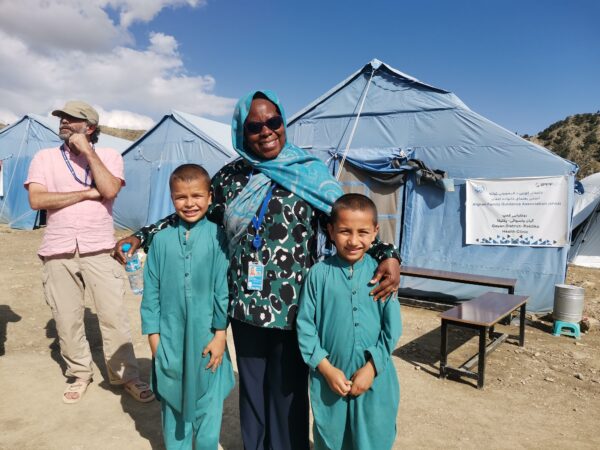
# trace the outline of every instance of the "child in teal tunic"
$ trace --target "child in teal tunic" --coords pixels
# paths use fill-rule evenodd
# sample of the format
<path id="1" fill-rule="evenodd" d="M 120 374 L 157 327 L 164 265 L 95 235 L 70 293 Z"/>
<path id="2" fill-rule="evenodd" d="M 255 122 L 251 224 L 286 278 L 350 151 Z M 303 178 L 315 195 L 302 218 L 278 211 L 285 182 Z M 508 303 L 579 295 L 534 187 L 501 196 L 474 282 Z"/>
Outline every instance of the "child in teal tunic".
<path id="1" fill-rule="evenodd" d="M 202 167 L 194 164 L 185 164 L 175 169 L 170 179 L 171 196 L 179 221 L 156 236 L 149 251 L 144 271 L 144 292 L 141 306 L 142 332 L 147 334 L 154 359 L 155 391 L 161 402 L 164 441 L 167 449 L 191 449 L 194 440 L 196 449 L 216 449 L 218 445 L 224 400 L 234 385 L 233 371 L 226 345 L 227 313 L 228 302 L 226 246 L 218 226 L 204 218 L 211 200 L 210 177 Z"/>
<path id="2" fill-rule="evenodd" d="M 369 295 L 371 277 L 378 263 L 366 253 L 378 232 L 376 207 L 371 200 L 361 194 L 346 194 L 334 203 L 328 230 L 337 250 L 337 254 L 313 266 L 309 273 L 302 290 L 297 325 L 298 338 L 302 356 L 310 368 L 310 394 L 314 420 L 313 434 L 315 450 L 327 449 L 382 450 L 392 448 L 396 433 L 396 418 L 399 400 L 399 384 L 391 356 L 402 330 L 399 301 L 394 297 L 385 301 L 374 301 Z"/>

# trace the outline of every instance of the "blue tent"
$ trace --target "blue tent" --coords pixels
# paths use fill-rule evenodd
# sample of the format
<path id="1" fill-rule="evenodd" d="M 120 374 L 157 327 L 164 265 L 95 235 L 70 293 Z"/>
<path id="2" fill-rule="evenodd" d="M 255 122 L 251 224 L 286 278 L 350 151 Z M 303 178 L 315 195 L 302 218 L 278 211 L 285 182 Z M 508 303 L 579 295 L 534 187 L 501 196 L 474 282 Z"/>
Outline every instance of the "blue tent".
<path id="1" fill-rule="evenodd" d="M 530 311 L 547 311 L 552 309 L 554 284 L 564 282 L 568 247 L 548 248 L 465 245 L 465 178 L 503 178 L 545 176 L 567 176 L 569 181 L 569 212 L 572 208 L 574 177 L 578 167 L 541 147 L 523 139 L 469 109 L 455 94 L 426 84 L 377 60 L 374 60 L 310 104 L 290 119 L 289 136 L 294 143 L 317 155 L 336 173 L 345 154 L 346 159 L 340 178 L 346 192 L 364 192 L 378 203 L 382 239 L 393 239 L 400 247 L 404 264 L 428 268 L 518 279 L 517 293 L 531 295 L 528 305 Z M 469 299 L 483 292 L 481 287 L 406 277 L 401 280 L 405 292 L 420 293 L 430 296 L 442 293 L 455 300 Z M 429 185 L 417 184 L 415 175 L 403 177 L 406 168 L 401 164 L 408 158 L 420 159 L 428 168 L 444 170 L 454 181 L 454 193 Z"/>
<path id="2" fill-rule="evenodd" d="M 164 116 L 156 125 L 124 152 L 126 185 L 117 198 L 113 210 L 113 214 L 116 226 L 134 230 L 153 222 L 173 212 L 168 183 L 170 175 L 177 166 L 184 163 L 196 163 L 201 165 L 213 176 L 223 166 L 237 157 L 237 153 L 233 150 L 231 142 L 231 129 L 229 125 L 181 112 L 174 111 Z"/>
<path id="3" fill-rule="evenodd" d="M 572 243 L 568 256 L 569 262 L 574 265 L 596 268 L 600 268 L 600 173 L 596 173 L 581 180 L 581 184 L 584 192 L 575 194 L 575 200 L 572 225 L 573 226 Z"/>
<path id="4" fill-rule="evenodd" d="M 23 184 L 27 177 L 28 169 L 33 155 L 41 149 L 59 146 L 62 142 L 57 134 L 58 126 L 58 118 L 50 118 L 29 113 L 10 126 L 0 130 L 0 152 L 2 188 L 0 192 L 0 223 L 8 223 L 12 228 L 23 229 L 33 229 L 36 223 L 37 213 L 29 207 L 28 192 L 24 189 Z M 98 147 L 111 147 L 122 153 L 130 145 L 129 141 L 100 133 Z"/>

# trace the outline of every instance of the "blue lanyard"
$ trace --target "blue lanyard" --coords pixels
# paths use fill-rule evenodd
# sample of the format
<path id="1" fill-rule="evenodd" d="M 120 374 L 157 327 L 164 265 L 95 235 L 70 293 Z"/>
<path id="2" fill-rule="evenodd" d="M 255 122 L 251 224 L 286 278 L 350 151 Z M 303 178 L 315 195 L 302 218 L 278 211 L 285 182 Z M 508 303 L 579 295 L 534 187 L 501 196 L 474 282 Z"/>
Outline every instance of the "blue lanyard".
<path id="1" fill-rule="evenodd" d="M 63 144 L 60 148 L 63 158 L 69 170 L 76 181 L 84 186 L 88 187 L 94 187 L 95 185 L 93 179 L 90 184 L 87 184 L 88 177 L 90 172 L 89 163 L 85 169 L 85 177 L 84 181 L 80 180 L 76 174 L 73 168 L 66 155 L 65 145 Z"/>
<path id="2" fill-rule="evenodd" d="M 259 230 L 263 222 L 265 214 L 275 186 L 275 183 L 272 184 L 266 195 L 264 199 L 258 216 L 253 217 L 251 222 L 255 230 L 255 235 L 253 239 L 252 244 L 256 251 L 260 249 L 263 243 L 263 239 L 260 237 Z"/>

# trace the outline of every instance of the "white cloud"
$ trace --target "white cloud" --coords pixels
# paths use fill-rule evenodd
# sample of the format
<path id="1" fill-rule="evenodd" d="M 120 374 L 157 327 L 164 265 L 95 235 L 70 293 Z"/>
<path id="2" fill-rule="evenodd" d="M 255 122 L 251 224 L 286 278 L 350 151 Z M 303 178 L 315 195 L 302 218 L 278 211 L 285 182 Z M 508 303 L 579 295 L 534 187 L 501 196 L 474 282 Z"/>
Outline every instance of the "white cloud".
<path id="1" fill-rule="evenodd" d="M 204 0 L 107 0 L 105 1 L 99 1 L 99 3 L 108 5 L 115 9 L 120 11 L 120 25 L 126 28 L 130 26 L 133 22 L 138 21 L 147 22 L 154 18 L 163 8 L 168 7 L 187 6 L 196 7 L 207 2 Z"/>
<path id="2" fill-rule="evenodd" d="M 214 95 L 215 80 L 212 76 L 190 74 L 185 68 L 175 37 L 158 32 L 151 32 L 147 48 L 134 48 L 126 27 L 134 21 L 150 21 L 162 8 L 178 6 L 199 6 L 205 2 L 196 0 L 57 0 L 50 2 L 43 0 L 24 0 L 17 2 L 0 1 L 0 65 L 3 69 L 0 73 L 0 121 L 14 118 L 30 112 L 43 114 L 63 105 L 68 99 L 82 99 L 102 109 L 101 123 L 112 126 L 139 128 L 147 128 L 150 122 L 175 109 L 202 115 L 224 116 L 231 113 L 236 100 Z M 121 25 L 114 24 L 105 10 L 109 7 L 119 13 Z M 36 22 L 28 12 L 43 10 L 47 17 Z M 27 23 L 29 17 L 35 24 Z M 124 124 L 117 124 L 120 118 Z"/>
<path id="3" fill-rule="evenodd" d="M 150 44 L 149 50 L 158 54 L 169 55 L 176 55 L 177 51 L 178 44 L 173 36 L 166 35 L 162 33 L 151 33 L 150 38 Z"/>
<path id="4" fill-rule="evenodd" d="M 32 48 L 43 51 L 78 49 L 84 51 L 109 51 L 114 45 L 132 44 L 132 36 L 126 31 L 135 22 L 150 22 L 163 8 L 187 6 L 196 7 L 206 4 L 206 0 L 40 0 L 22 0 L 16 1 L 2 0 L 0 4 L 0 29 L 27 42 Z M 119 23 L 115 24 L 107 13 L 110 8 L 119 15 Z"/>
<path id="5" fill-rule="evenodd" d="M 110 127 L 137 130 L 147 130 L 154 125 L 155 121 L 150 117 L 128 111 L 118 110 L 105 111 L 101 106 L 93 105 L 98 112 L 100 117 L 100 124 L 105 125 Z"/>
<path id="6" fill-rule="evenodd" d="M 84 51 L 109 51 L 114 45 L 126 43 L 130 40 L 125 30 L 115 25 L 104 10 L 98 6 L 98 2 L 94 0 L 87 1 L 67 0 L 46 1 L 42 0 L 21 0 L 17 1 L 0 1 L 0 30 L 23 41 L 33 50 L 42 52 L 65 51 L 76 49 Z"/>
<path id="7" fill-rule="evenodd" d="M 10 111 L 2 108 L 0 108 L 0 123 L 7 125 L 15 122 L 20 118 Z"/>

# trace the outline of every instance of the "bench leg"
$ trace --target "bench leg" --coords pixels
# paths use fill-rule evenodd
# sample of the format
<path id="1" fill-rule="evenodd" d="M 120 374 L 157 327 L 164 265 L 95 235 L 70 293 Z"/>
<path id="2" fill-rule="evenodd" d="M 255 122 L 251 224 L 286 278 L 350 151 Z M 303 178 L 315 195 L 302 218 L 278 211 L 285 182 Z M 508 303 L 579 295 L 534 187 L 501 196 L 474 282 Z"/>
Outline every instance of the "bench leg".
<path id="1" fill-rule="evenodd" d="M 478 372 L 477 386 L 479 389 L 483 388 L 485 379 L 485 373 L 486 351 L 486 336 L 488 332 L 488 327 L 480 327 L 479 346 Z"/>
<path id="2" fill-rule="evenodd" d="M 440 357 L 440 372 L 439 377 L 443 379 L 446 377 L 446 370 L 445 370 L 447 363 L 447 322 L 442 318 L 441 325 L 441 334 Z"/>
<path id="3" fill-rule="evenodd" d="M 522 304 L 520 308 L 520 318 L 519 329 L 520 327 L 519 334 L 519 344 L 522 348 L 524 346 L 525 334 L 525 320 L 526 304 Z"/>

